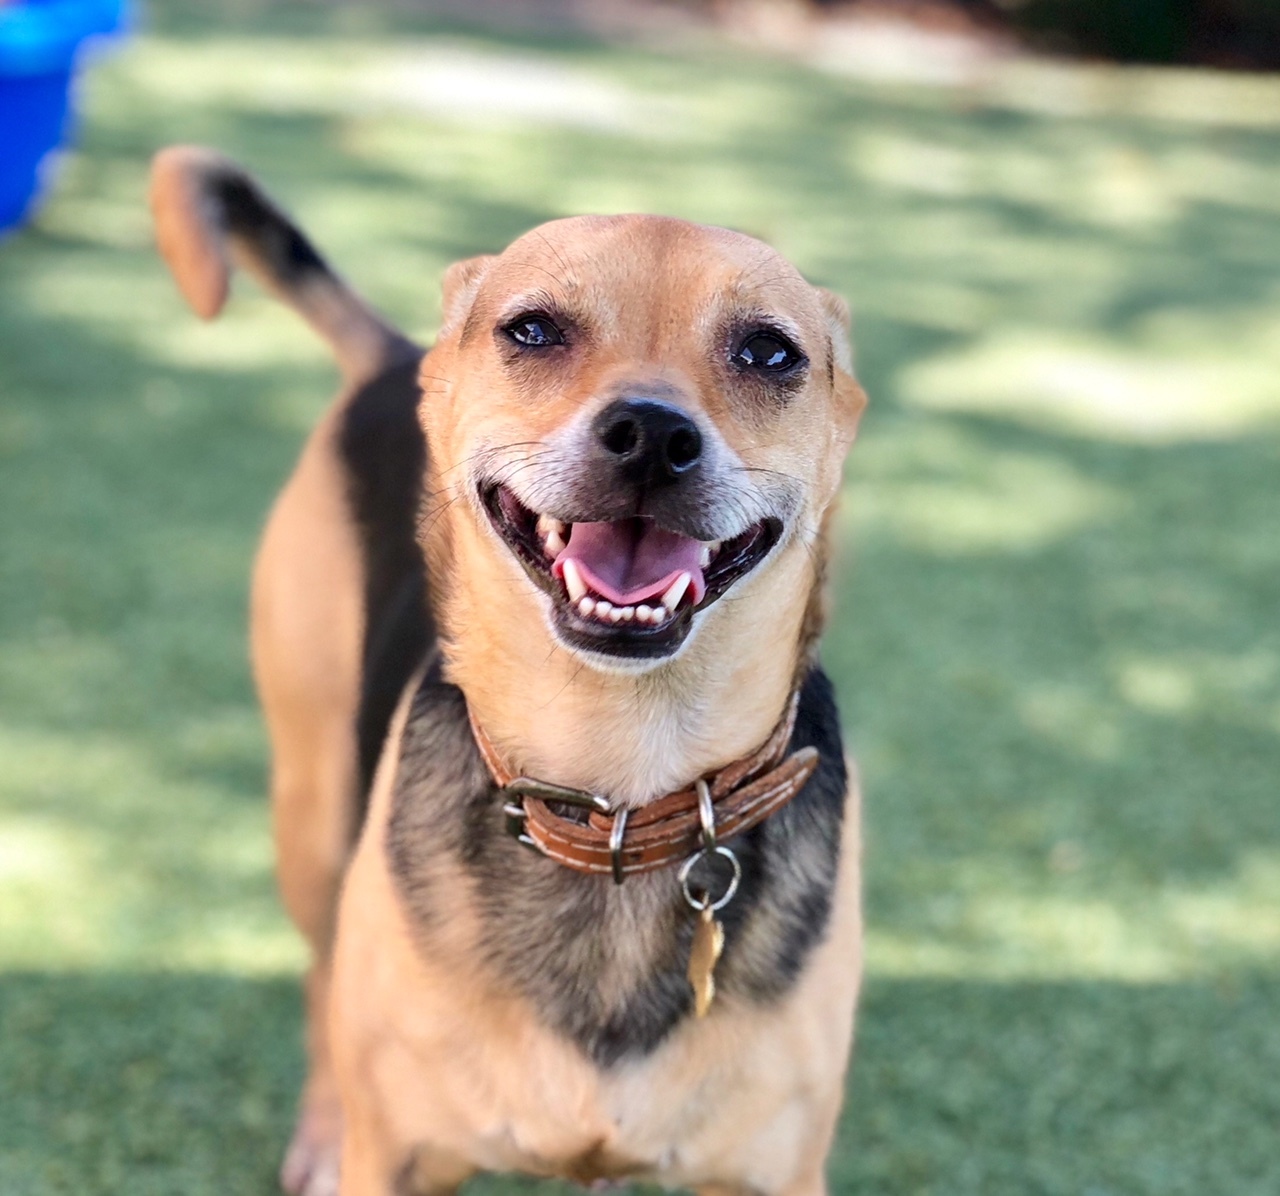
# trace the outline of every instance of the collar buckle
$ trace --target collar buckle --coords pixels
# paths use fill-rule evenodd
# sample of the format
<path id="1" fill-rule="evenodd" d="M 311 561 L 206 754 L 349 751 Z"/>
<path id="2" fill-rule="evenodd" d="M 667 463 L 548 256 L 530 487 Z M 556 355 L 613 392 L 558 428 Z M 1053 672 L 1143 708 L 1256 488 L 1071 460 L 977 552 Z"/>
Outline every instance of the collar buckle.
<path id="1" fill-rule="evenodd" d="M 609 815 L 613 812 L 605 797 L 582 790 L 552 784 L 533 778 L 521 776 L 514 779 L 502 788 L 501 792 L 505 799 L 502 807 L 505 818 L 506 831 L 523 844 L 541 852 L 538 844 L 528 833 L 526 824 L 528 816 L 523 799 L 530 797 L 546 802 L 558 802 L 589 811 Z"/>
<path id="2" fill-rule="evenodd" d="M 521 776 L 514 779 L 502 788 L 504 794 L 517 799 L 532 797 L 545 802 L 559 802 L 606 815 L 613 813 L 608 800 L 602 796 L 582 790 L 556 785 L 533 778 Z"/>

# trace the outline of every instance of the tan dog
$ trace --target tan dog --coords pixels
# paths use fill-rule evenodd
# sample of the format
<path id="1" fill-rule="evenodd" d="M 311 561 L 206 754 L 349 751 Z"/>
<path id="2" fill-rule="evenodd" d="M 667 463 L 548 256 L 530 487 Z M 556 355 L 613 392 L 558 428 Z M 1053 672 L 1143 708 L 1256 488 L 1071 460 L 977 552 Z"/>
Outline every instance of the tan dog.
<path id="1" fill-rule="evenodd" d="M 860 972 L 858 799 L 846 773 L 830 686 L 814 663 L 828 518 L 865 398 L 850 373 L 846 308 L 761 243 L 740 234 L 652 216 L 583 217 L 544 224 L 496 256 L 461 261 L 445 274 L 444 327 L 426 354 L 367 310 L 238 167 L 206 151 L 176 148 L 157 157 L 151 190 L 161 247 L 192 306 L 208 318 L 225 302 L 232 253 L 331 342 L 349 384 L 310 439 L 268 525 L 254 576 L 252 653 L 273 747 L 272 787 L 281 892 L 314 957 L 308 982 L 310 1074 L 281 1180 L 295 1194 L 335 1191 L 351 1196 L 448 1190 L 482 1169 L 592 1180 L 635 1178 L 715 1192 L 818 1194 L 841 1101 Z"/>

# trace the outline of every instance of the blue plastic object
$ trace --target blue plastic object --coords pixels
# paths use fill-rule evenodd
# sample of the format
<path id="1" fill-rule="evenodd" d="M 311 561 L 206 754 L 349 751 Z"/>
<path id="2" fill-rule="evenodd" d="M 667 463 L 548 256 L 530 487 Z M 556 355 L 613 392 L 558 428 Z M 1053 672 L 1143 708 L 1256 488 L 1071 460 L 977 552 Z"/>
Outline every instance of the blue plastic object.
<path id="1" fill-rule="evenodd" d="M 12 0 L 0 4 L 0 234 L 18 224 L 33 210 L 41 189 L 43 165 L 51 153 L 68 139 L 70 128 L 71 84 L 87 40 L 123 30 L 126 0 Z"/>

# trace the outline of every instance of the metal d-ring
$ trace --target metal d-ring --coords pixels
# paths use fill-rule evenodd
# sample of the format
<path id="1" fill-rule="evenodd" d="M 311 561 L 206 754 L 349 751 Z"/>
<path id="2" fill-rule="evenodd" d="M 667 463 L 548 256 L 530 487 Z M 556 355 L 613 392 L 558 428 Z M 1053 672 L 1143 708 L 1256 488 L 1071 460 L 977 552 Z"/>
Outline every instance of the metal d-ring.
<path id="1" fill-rule="evenodd" d="M 628 817 L 630 811 L 628 807 L 624 806 L 618 810 L 614 816 L 609 839 L 609 846 L 614 884 L 619 886 L 624 882 L 625 876 L 623 869 L 622 848 Z"/>
<path id="2" fill-rule="evenodd" d="M 704 853 L 714 852 L 717 847 L 717 841 L 714 808 L 708 783 L 700 777 L 695 783 L 701 827 L 702 840 Z"/>
<path id="3" fill-rule="evenodd" d="M 691 908 L 699 912 L 709 908 L 715 913 L 727 905 L 736 894 L 742 875 L 741 865 L 735 853 L 729 848 L 718 845 L 709 852 L 698 852 L 686 859 L 678 875 L 684 897 Z M 696 899 L 689 886 L 689 878 L 693 868 L 698 862 L 712 854 L 723 856 L 729 860 L 734 873 L 725 892 L 716 902 L 711 902 L 709 893 L 700 899 Z"/>

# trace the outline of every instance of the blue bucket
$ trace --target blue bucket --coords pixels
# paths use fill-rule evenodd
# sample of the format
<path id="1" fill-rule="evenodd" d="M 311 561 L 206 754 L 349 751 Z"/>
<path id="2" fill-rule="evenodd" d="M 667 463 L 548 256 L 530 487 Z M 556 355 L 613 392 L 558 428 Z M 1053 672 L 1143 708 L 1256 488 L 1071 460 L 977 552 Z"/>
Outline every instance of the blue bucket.
<path id="1" fill-rule="evenodd" d="M 87 39 L 120 31 L 124 25 L 124 0 L 12 0 L 0 4 L 0 234 L 20 223 L 34 209 L 47 170 L 44 163 L 68 137 L 72 80 Z"/>

